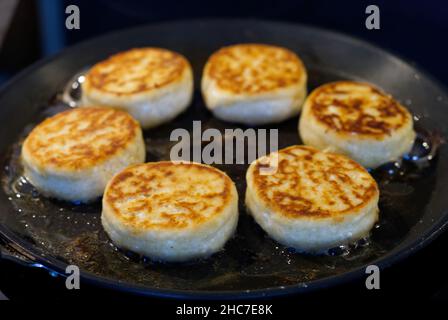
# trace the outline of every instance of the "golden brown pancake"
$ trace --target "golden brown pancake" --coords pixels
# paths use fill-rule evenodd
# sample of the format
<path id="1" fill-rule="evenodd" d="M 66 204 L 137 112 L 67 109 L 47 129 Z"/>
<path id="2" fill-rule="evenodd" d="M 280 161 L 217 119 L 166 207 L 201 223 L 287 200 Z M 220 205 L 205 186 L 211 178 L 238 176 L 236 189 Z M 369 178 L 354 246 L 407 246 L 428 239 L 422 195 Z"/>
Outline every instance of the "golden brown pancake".
<path id="1" fill-rule="evenodd" d="M 83 89 L 89 90 L 93 89 L 104 92 L 121 96 L 126 95 L 133 95 L 140 93 L 156 90 L 179 80 L 182 75 L 189 66 L 188 61 L 180 54 L 165 49 L 157 48 L 138 48 L 116 54 L 92 67 L 86 75 L 83 85 Z"/>
<path id="2" fill-rule="evenodd" d="M 352 160 L 340 155 L 321 152 L 314 148 L 305 146 L 293 146 L 281 150 L 267 157 L 278 156 L 278 164 L 277 171 L 273 174 L 264 174 L 262 170 L 265 166 L 264 157 L 251 164 L 247 174 L 246 204 L 257 222 L 277 241 L 302 251 L 317 252 L 361 238 L 367 234 L 378 217 L 378 202 L 379 192 L 376 182 L 364 168 Z"/>
<path id="3" fill-rule="evenodd" d="M 183 56 L 175 52 L 160 48 L 147 47 L 149 48 L 137 48 L 116 54 L 107 59 L 96 64 L 88 71 L 82 84 L 82 105 L 94 104 L 112 107 L 127 111 L 140 123 L 143 128 L 150 128 L 169 121 L 186 109 L 191 101 L 193 89 L 193 79 L 191 66 Z"/>
<path id="4" fill-rule="evenodd" d="M 125 112 L 113 109 L 100 107 L 87 107 L 68 110 L 45 120 L 34 128 L 25 140 L 22 149 L 22 158 L 25 168 L 25 173 L 35 186 L 45 194 L 66 200 L 72 200 L 87 201 L 101 195 L 108 179 L 127 165 L 143 162 L 145 155 L 145 149 L 140 126 L 130 115 Z"/>
<path id="5" fill-rule="evenodd" d="M 117 110 L 98 107 L 86 107 L 65 111 L 45 120 L 33 129 L 23 144 L 23 149 L 27 156 L 32 157 L 34 166 L 41 168 L 50 168 L 60 171 L 72 171 L 85 169 L 93 167 L 122 151 L 135 140 L 140 132 L 139 124 L 125 112 Z"/>
<path id="6" fill-rule="evenodd" d="M 202 82 L 202 93 L 207 107 L 219 118 L 224 120 L 252 124 L 258 124 L 274 122 L 278 122 L 297 114 L 306 96 L 306 85 L 307 75 L 304 65 L 298 56 L 290 50 L 281 47 L 263 44 L 238 44 L 223 48 L 212 54 L 204 67 Z"/>
<path id="7" fill-rule="evenodd" d="M 350 81 L 340 81 L 321 86 L 312 92 L 305 102 L 299 125 L 300 134 L 305 144 L 313 146 L 323 150 L 329 150 L 347 155 L 367 167 L 376 167 L 386 162 L 395 160 L 411 149 L 415 136 L 412 116 L 406 109 L 390 96 L 370 84 Z"/>
<path id="8" fill-rule="evenodd" d="M 359 83 L 355 84 L 341 81 L 323 86 L 314 92 L 309 102 L 311 111 L 316 119 L 327 126 L 327 127 L 340 133 L 379 137 L 379 139 L 405 126 L 407 123 L 412 122 L 412 118 L 407 110 L 391 97 L 387 95 L 371 85 L 366 83 Z"/>
<path id="9" fill-rule="evenodd" d="M 102 219 L 104 228 L 116 245 L 158 260 L 173 261 L 183 261 L 208 255 L 220 249 L 235 230 L 238 217 L 237 202 L 238 198 L 234 184 L 229 177 L 217 169 L 209 166 L 193 163 L 154 162 L 133 166 L 117 174 L 108 184 L 103 201 L 103 208 Z"/>
<path id="10" fill-rule="evenodd" d="M 262 44 L 241 44 L 222 48 L 214 53 L 209 59 L 204 74 L 212 80 L 216 81 L 216 86 L 223 90 L 237 94 L 247 94 L 251 95 L 263 93 L 287 87 L 299 83 L 304 76 L 306 72 L 302 62 L 295 53 L 285 48 Z"/>

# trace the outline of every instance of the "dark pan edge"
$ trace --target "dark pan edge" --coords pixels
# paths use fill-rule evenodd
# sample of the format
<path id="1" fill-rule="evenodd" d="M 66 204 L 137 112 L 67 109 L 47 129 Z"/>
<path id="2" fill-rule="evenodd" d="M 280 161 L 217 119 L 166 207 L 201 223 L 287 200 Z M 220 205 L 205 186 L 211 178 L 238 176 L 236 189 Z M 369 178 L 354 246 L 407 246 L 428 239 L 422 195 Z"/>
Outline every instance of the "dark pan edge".
<path id="1" fill-rule="evenodd" d="M 27 67 L 15 75 L 5 83 L 0 86 L 0 98 L 12 84 L 40 67 L 57 59 L 76 47 L 89 46 L 99 40 L 116 37 L 120 35 L 146 28 L 152 25 L 162 26 L 174 23 L 200 23 L 223 22 L 249 23 L 258 24 L 268 23 L 274 25 L 286 27 L 298 27 L 313 31 L 322 32 L 349 42 L 358 44 L 366 48 L 381 52 L 386 57 L 406 66 L 416 70 L 438 87 L 439 90 L 447 96 L 448 86 L 444 85 L 437 79 L 429 73 L 423 67 L 416 63 L 412 62 L 398 54 L 382 48 L 359 38 L 343 33 L 320 27 L 300 23 L 284 22 L 273 19 L 252 19 L 230 18 L 218 18 L 202 19 L 199 18 L 195 19 L 186 19 L 164 20 L 166 21 L 150 24 L 143 24 L 135 27 L 107 32 L 99 36 L 82 41 L 72 46 L 64 48 L 59 52 L 38 61 Z"/>
<path id="2" fill-rule="evenodd" d="M 238 290 L 232 291 L 193 291 L 158 289 L 154 288 L 149 291 L 147 287 L 135 285 L 129 285 L 118 283 L 108 278 L 99 277 L 89 272 L 81 272 L 81 278 L 91 284 L 110 289 L 118 289 L 133 294 L 145 296 L 175 299 L 179 298 L 193 300 L 197 299 L 218 300 L 252 299 L 283 296 L 290 294 L 303 294 L 353 281 L 362 277 L 365 273 L 365 268 L 370 264 L 367 264 L 355 270 L 344 273 L 337 276 L 332 276 L 309 282 L 305 285 L 301 284 L 286 286 L 282 288 L 277 287 L 243 291 Z M 376 265 L 381 269 L 387 268 L 411 255 L 412 253 L 424 248 L 444 232 L 448 225 L 448 215 L 444 215 L 434 226 L 431 230 L 421 237 L 420 241 L 416 241 L 404 248 L 397 247 L 383 257 L 376 260 L 371 263 Z M 67 264 L 51 257 L 46 258 L 39 254 L 37 251 L 27 247 L 26 243 L 3 225 L 0 225 L 0 233 L 6 240 L 19 246 L 21 250 L 34 257 L 35 260 L 30 263 L 29 267 L 35 267 L 40 264 L 47 270 L 58 274 L 64 276 Z"/>

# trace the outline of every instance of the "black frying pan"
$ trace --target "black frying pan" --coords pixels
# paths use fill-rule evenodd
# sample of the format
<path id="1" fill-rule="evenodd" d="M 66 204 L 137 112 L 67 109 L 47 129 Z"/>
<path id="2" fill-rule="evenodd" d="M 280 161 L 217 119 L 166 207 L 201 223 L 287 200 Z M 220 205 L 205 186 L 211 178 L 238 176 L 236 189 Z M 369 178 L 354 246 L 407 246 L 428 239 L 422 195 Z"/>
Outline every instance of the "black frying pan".
<path id="1" fill-rule="evenodd" d="M 390 54 L 359 40 L 331 32 L 298 25 L 244 20 L 211 20 L 165 23 L 119 32 L 92 40 L 73 47 L 28 69 L 12 80 L 0 93 L 0 148 L 2 156 L 2 187 L 0 191 L 0 229 L 3 257 L 27 265 L 46 268 L 62 275 L 67 264 L 79 265 L 84 280 L 103 286 L 154 296 L 211 298 L 236 298 L 269 296 L 309 291 L 343 282 L 364 275 L 366 266 L 372 263 L 384 268 L 424 246 L 441 233 L 448 220 L 448 148 L 443 144 L 434 156 L 441 137 L 446 136 L 448 125 L 448 99 L 441 87 L 423 73 Z M 74 74 L 115 52 L 138 46 L 160 46 L 177 51 L 185 55 L 192 63 L 198 89 L 202 68 L 208 56 L 222 46 L 241 42 L 262 42 L 288 47 L 300 55 L 309 71 L 309 91 L 323 83 L 340 79 L 364 80 L 376 84 L 397 98 L 413 112 L 420 135 L 412 154 L 417 160 L 408 159 L 400 164 L 389 164 L 372 172 L 381 188 L 380 221 L 369 239 L 348 248 L 337 248 L 328 256 L 313 256 L 297 254 L 271 240 L 246 213 L 243 204 L 245 186 L 244 175 L 247 165 L 218 166 L 230 175 L 237 185 L 240 197 L 240 220 L 236 236 L 228 242 L 224 250 L 206 260 L 185 264 L 165 264 L 155 263 L 116 249 L 108 240 L 100 225 L 100 204 L 74 205 L 44 198 L 21 178 L 21 167 L 19 162 L 20 142 L 32 126 L 46 117 L 67 108 L 58 95 Z M 149 161 L 168 158 L 170 148 L 169 135 L 172 129 L 181 127 L 192 129 L 192 120 L 202 120 L 203 130 L 212 127 L 220 129 L 237 127 L 213 118 L 204 106 L 198 91 L 189 110 L 169 124 L 145 132 Z M 278 124 L 280 147 L 300 143 L 297 131 L 298 118 Z M 422 142 L 429 143 L 429 148 L 422 148 Z"/>

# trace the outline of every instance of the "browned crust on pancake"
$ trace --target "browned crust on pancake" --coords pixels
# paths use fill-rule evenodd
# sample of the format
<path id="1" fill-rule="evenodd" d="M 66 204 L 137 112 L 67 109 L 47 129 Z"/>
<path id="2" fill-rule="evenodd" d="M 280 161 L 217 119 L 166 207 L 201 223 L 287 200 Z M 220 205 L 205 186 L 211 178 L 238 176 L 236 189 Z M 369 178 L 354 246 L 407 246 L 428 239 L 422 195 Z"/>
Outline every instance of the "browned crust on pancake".
<path id="1" fill-rule="evenodd" d="M 130 142 L 135 140 L 140 128 L 138 123 L 126 112 L 110 108 L 96 107 L 84 107 L 65 111 L 45 120 L 33 129 L 24 142 L 23 148 L 38 167 L 58 169 L 70 171 L 85 169 L 95 166 L 125 149 Z"/>
<path id="2" fill-rule="evenodd" d="M 405 126 L 412 119 L 410 114 L 406 109 L 390 96 L 370 84 L 347 81 L 340 81 L 321 86 L 312 93 L 309 98 L 310 109 L 314 117 L 328 128 L 342 134 L 354 134 L 366 136 L 379 136 L 390 135 L 395 131 Z M 355 97 L 342 97 L 342 95 L 350 95 L 354 91 L 341 88 L 346 85 L 355 86 L 361 90 L 362 89 L 365 95 L 359 94 Z M 375 109 L 377 114 L 373 115 L 366 112 L 366 108 Z M 328 110 L 335 107 L 338 109 L 339 114 L 332 113 Z"/>
<path id="3" fill-rule="evenodd" d="M 291 51 L 285 48 L 275 46 L 260 44 L 240 44 L 222 48 L 213 54 L 207 62 L 204 75 L 209 77 L 220 89 L 237 94 L 260 94 L 271 91 L 288 87 L 300 83 L 306 75 L 305 67 L 299 57 Z M 249 76 L 243 76 L 243 72 Z M 255 60 L 259 63 L 254 64 Z"/>
<path id="4" fill-rule="evenodd" d="M 92 67 L 86 75 L 83 87 L 89 90 L 94 89 L 101 92 L 112 94 L 120 96 L 133 95 L 158 89 L 179 81 L 187 68 L 189 68 L 189 63 L 183 56 L 175 52 L 160 48 L 149 48 L 137 48 L 116 54 L 103 61 L 96 64 Z M 138 65 L 139 68 L 134 70 Z"/>
<path id="5" fill-rule="evenodd" d="M 109 184 L 105 193 L 105 200 L 111 208 L 114 215 L 137 232 L 150 229 L 167 230 L 176 230 L 184 229 L 190 226 L 197 226 L 211 220 L 227 206 L 232 199 L 232 194 L 233 183 L 229 177 L 219 170 L 212 167 L 195 163 L 181 163 L 175 164 L 169 161 L 140 164 L 130 167 L 115 176 Z M 178 214 L 169 211 L 153 213 L 157 208 L 165 205 L 180 208 L 183 212 Z M 198 187 L 210 186 L 218 181 L 223 181 L 218 191 L 211 188 L 206 192 L 197 192 Z M 176 191 L 163 192 L 159 191 L 168 186 L 174 186 Z M 120 211 L 119 204 L 127 202 L 125 209 Z M 139 221 L 135 216 L 142 213 L 145 217 Z M 177 176 L 175 170 L 181 170 L 182 176 Z M 183 178 L 190 177 L 192 181 L 183 181 Z"/>
<path id="6" fill-rule="evenodd" d="M 331 218 L 337 220 L 342 219 L 344 215 L 352 213 L 363 206 L 379 193 L 377 183 L 364 168 L 354 161 L 341 155 L 325 153 L 330 161 L 323 162 L 316 155 L 324 153 L 314 148 L 306 146 L 292 146 L 279 151 L 278 171 L 273 175 L 262 175 L 260 169 L 265 166 L 262 162 L 257 162 L 253 168 L 254 190 L 266 205 L 282 216 L 293 219 L 307 218 L 316 219 L 324 219 Z M 362 173 L 362 184 L 348 175 L 346 170 L 354 170 Z M 319 194 L 318 187 L 328 182 L 327 188 L 324 193 L 320 195 L 318 201 L 313 197 Z M 323 207 L 331 207 L 341 202 L 344 208 L 340 210 L 323 209 Z M 286 182 L 290 183 L 286 189 L 281 191 L 278 189 Z M 297 163 L 292 163 L 283 156 L 292 156 Z M 342 187 L 350 187 L 351 197 L 344 191 Z M 296 150 L 304 151 L 304 155 L 297 156 L 294 152 Z M 309 181 L 302 182 L 303 174 Z M 271 194 L 268 190 L 274 190 Z M 298 162 L 302 163 L 300 168 Z"/>

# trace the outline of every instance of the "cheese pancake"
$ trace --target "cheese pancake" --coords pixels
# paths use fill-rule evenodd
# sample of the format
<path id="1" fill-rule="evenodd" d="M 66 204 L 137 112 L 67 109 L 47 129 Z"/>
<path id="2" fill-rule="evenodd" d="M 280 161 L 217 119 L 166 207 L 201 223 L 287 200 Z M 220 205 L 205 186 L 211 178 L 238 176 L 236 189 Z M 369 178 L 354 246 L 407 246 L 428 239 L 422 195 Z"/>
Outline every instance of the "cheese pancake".
<path id="1" fill-rule="evenodd" d="M 234 232 L 238 221 L 238 197 L 235 185 L 225 173 L 213 167 L 196 163 L 175 163 L 166 161 L 135 165 L 120 172 L 108 183 L 103 200 L 102 223 L 105 230 L 111 239 L 117 246 L 140 254 L 155 260 L 177 262 L 206 257 L 221 249 Z"/>
<path id="2" fill-rule="evenodd" d="M 373 168 L 377 167 L 384 163 L 396 160 L 411 150 L 415 137 L 412 116 L 406 108 L 401 105 L 391 97 L 370 84 L 347 81 L 341 81 L 324 85 L 314 90 L 306 100 L 299 123 L 300 136 L 305 144 L 324 150 L 340 153 L 348 156 L 366 167 Z"/>
<path id="3" fill-rule="evenodd" d="M 262 44 L 239 44 L 225 47 L 212 54 L 204 67 L 202 82 L 202 93 L 207 107 L 220 119 L 252 125 L 263 124 L 282 121 L 298 114 L 306 96 L 307 72 L 300 58 L 293 52 L 285 48 Z"/>
<path id="4" fill-rule="evenodd" d="M 183 56 L 175 52 L 159 48 L 137 48 L 116 54 L 105 60 L 94 65 L 88 72 L 82 85 L 82 103 L 86 105 L 95 104 L 113 107 L 127 111 L 140 123 L 143 128 L 151 128 L 171 120 L 187 108 L 191 101 L 193 90 L 193 79 L 191 66 Z"/>
<path id="5" fill-rule="evenodd" d="M 347 157 L 341 155 L 323 152 L 309 146 L 292 146 L 258 159 L 251 164 L 247 172 L 246 205 L 257 223 L 275 240 L 285 245 L 296 249 L 301 252 L 320 253 L 337 246 L 355 241 L 366 236 L 378 218 L 378 208 L 379 192 L 376 182 L 363 167 Z M 268 159 L 276 156 L 278 163 L 277 171 L 272 174 L 263 174 L 262 170 Z"/>
<path id="6" fill-rule="evenodd" d="M 63 200 L 87 202 L 102 195 L 107 182 L 113 175 L 129 165 L 144 162 L 145 156 L 145 147 L 140 126 L 128 113 L 119 110 L 101 107 L 87 107 L 72 109 L 58 114 L 45 120 L 34 128 L 25 140 L 23 144 L 21 153 L 25 176 L 43 194 Z"/>

